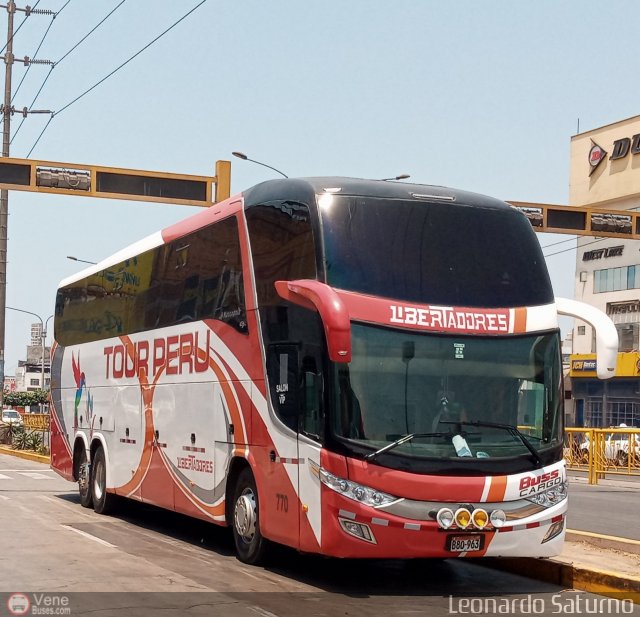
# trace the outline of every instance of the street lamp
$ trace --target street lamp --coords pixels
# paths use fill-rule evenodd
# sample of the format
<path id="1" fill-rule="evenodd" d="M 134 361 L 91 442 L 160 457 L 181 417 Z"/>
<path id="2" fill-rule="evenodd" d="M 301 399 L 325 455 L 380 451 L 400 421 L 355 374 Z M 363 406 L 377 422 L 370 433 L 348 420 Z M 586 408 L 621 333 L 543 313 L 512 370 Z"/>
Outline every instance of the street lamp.
<path id="1" fill-rule="evenodd" d="M 241 152 L 235 151 L 231 154 L 238 158 L 252 162 L 270 169 L 276 172 L 281 175 L 285 178 L 288 178 L 288 176 L 279 170 L 271 166 L 266 164 L 259 161 L 248 158 L 246 154 Z"/>
<path id="2" fill-rule="evenodd" d="M 38 314 L 28 311 L 8 306 L 6 306 L 7 309 L 31 315 L 37 317 L 41 324 L 41 344 L 42 348 L 41 363 L 41 389 L 45 390 L 45 359 L 47 327 L 49 320 L 55 316 L 51 315 L 44 321 Z"/>
<path id="3" fill-rule="evenodd" d="M 383 181 L 396 181 L 400 180 L 409 179 L 411 176 L 408 174 L 404 173 L 396 176 L 392 178 L 386 178 L 380 179 Z"/>
<path id="4" fill-rule="evenodd" d="M 80 259 L 74 256 L 66 256 L 67 259 L 75 261 L 89 264 L 93 265 L 97 264 L 97 262 Z"/>

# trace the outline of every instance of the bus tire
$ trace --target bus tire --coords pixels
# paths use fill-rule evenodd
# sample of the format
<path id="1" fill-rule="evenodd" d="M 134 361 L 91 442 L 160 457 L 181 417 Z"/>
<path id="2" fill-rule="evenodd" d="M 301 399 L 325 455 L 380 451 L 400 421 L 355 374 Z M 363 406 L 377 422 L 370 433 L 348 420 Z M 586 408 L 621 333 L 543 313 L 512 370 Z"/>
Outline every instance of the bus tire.
<path id="1" fill-rule="evenodd" d="M 91 468 L 91 492 L 94 511 L 99 514 L 106 514 L 113 510 L 115 500 L 116 496 L 107 492 L 106 487 L 106 461 L 103 448 L 100 445 L 96 450 L 93 456 L 93 462 Z"/>
<path id="2" fill-rule="evenodd" d="M 91 488 L 91 467 L 88 462 L 84 445 L 81 450 L 78 452 L 77 473 L 80 501 L 81 505 L 86 508 L 91 508 L 93 505 L 93 496 Z"/>
<path id="3" fill-rule="evenodd" d="M 235 546 L 238 559 L 247 564 L 255 565 L 264 561 L 268 550 L 268 541 L 261 534 L 259 522 L 259 508 L 258 495 L 255 480 L 250 468 L 246 467 L 238 476 L 233 494 L 232 513 L 232 527 Z"/>

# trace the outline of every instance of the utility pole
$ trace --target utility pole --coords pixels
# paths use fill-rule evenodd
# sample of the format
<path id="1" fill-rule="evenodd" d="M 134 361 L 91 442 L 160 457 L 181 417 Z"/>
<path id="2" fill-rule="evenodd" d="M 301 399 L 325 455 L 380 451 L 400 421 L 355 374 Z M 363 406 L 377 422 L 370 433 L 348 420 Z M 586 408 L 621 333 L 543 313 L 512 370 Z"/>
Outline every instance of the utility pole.
<path id="1" fill-rule="evenodd" d="M 8 190 L 2 189 L 0 193 L 0 410 L 4 404 L 5 351 L 5 323 L 7 256 L 8 228 Z M 3 128 L 3 142 L 2 153 L 3 157 L 9 157 L 10 137 L 12 79 L 12 70 L 14 58 L 13 53 L 14 18 L 16 7 L 14 0 L 9 0 L 7 4 L 8 19 L 7 42 L 5 57 L 5 86 L 3 110 L 4 123 Z"/>
<path id="2" fill-rule="evenodd" d="M 15 58 L 13 53 L 14 19 L 16 11 L 23 11 L 26 17 L 32 14 L 47 15 L 56 15 L 52 10 L 35 10 L 28 6 L 23 9 L 18 9 L 14 0 L 7 0 L 7 4 L 0 7 L 6 8 L 8 15 L 7 41 L 4 55 L 5 69 L 5 87 L 2 114 L 4 120 L 2 142 L 2 157 L 9 157 L 11 133 L 11 117 L 14 111 L 12 104 L 12 70 Z M 0 189 L 0 411 L 4 404 L 5 350 L 5 327 L 6 305 L 8 229 L 8 189 Z M 24 57 L 25 67 L 28 63 L 37 64 L 52 64 L 47 61 L 40 61 Z M 23 113 L 42 113 L 25 108 Z"/>

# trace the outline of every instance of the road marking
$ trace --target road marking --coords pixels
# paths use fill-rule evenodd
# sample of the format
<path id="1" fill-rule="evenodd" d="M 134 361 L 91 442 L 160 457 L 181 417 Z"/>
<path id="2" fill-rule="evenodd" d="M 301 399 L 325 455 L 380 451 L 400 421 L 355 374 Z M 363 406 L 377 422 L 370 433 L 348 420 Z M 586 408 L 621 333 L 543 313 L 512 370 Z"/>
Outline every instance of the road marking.
<path id="1" fill-rule="evenodd" d="M 98 543 L 104 546 L 111 548 L 117 548 L 117 546 L 110 543 L 102 539 L 83 531 L 68 525 L 60 525 L 64 528 L 74 532 Z"/>
<path id="2" fill-rule="evenodd" d="M 3 500 L 10 500 L 10 498 L 6 496 L 2 495 L 0 495 L 0 499 Z"/>
<path id="3" fill-rule="evenodd" d="M 257 606 L 248 606 L 249 610 L 251 610 L 259 615 L 263 617 L 278 617 L 277 615 Z"/>
<path id="4" fill-rule="evenodd" d="M 22 472 L 29 471 L 29 469 L 22 468 L 20 469 L 8 469 L 0 468 L 0 472 Z M 42 472 L 55 473 L 54 470 L 50 469 L 41 469 L 40 471 Z"/>
<path id="5" fill-rule="evenodd" d="M 9 476 L 5 476 L 7 475 L 0 474 L 0 480 L 10 480 L 14 479 Z"/>
<path id="6" fill-rule="evenodd" d="M 16 473 L 18 473 L 23 476 L 29 477 L 29 478 L 37 480 L 50 480 L 54 479 L 50 477 L 37 472 L 20 471 Z"/>

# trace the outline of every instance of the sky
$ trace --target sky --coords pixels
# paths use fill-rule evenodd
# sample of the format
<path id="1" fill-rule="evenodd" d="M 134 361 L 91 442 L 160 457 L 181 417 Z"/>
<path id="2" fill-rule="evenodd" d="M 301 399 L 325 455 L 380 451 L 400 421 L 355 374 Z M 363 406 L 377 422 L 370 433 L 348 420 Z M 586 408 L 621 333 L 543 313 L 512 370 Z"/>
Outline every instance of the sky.
<path id="1" fill-rule="evenodd" d="M 54 111 L 54 116 L 30 114 L 18 132 L 22 114 L 12 116 L 12 157 L 213 176 L 216 159 L 232 160 L 232 193 L 277 176 L 268 169 L 230 157 L 237 149 L 294 177 L 332 175 L 379 178 L 408 173 L 414 182 L 450 186 L 510 200 L 568 204 L 570 136 L 585 131 L 640 113 L 635 45 L 640 9 L 638 1 L 542 0 L 531 2 L 460 0 L 297 0 L 206 0 L 194 12 L 82 98 L 75 99 L 135 55 L 202 0 L 40 0 L 37 8 L 59 11 L 58 16 L 30 15 L 13 39 L 15 55 L 55 61 L 55 68 L 34 63 L 19 86 L 27 68 L 17 61 L 13 70 L 14 107 Z M 9 198 L 7 305 L 47 317 L 53 313 L 58 282 L 82 268 L 67 255 L 95 262 L 133 242 L 198 211 L 191 207 L 15 192 Z M 567 236 L 540 235 L 540 240 L 548 259 L 555 295 L 573 297 L 576 246 Z M 29 341 L 31 316 L 7 310 L 5 375 L 13 375 Z M 113 14 L 71 53 L 65 55 L 113 10 Z M 5 32 L 6 12 L 1 11 L 0 32 Z M 16 14 L 16 29 L 24 19 Z"/>

